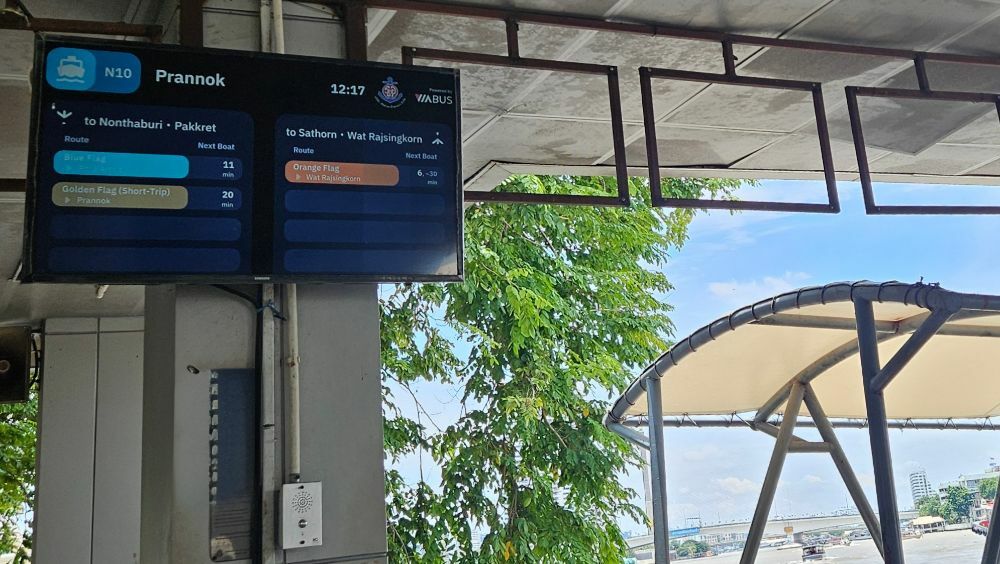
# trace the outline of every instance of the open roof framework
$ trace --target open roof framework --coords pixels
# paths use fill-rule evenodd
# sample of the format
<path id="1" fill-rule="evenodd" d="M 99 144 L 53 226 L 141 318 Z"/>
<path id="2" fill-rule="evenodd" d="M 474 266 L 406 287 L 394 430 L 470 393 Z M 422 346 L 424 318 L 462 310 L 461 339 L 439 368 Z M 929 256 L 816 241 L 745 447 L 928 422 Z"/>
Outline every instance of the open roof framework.
<path id="1" fill-rule="evenodd" d="M 653 175 L 747 178 L 824 179 L 828 186 L 826 203 L 676 200 L 654 197 L 664 207 L 724 207 L 836 213 L 838 206 L 834 181 L 861 179 L 868 213 L 1000 213 L 1000 206 L 899 206 L 874 204 L 871 181 L 1000 185 L 1000 124 L 995 111 L 951 95 L 965 92 L 995 103 L 1000 92 L 1000 57 L 991 38 L 1000 30 L 1000 4 L 986 0 L 959 0 L 915 6 L 906 0 L 871 2 L 856 0 L 736 0 L 722 4 L 686 0 L 664 3 L 629 0 L 582 0 L 571 7 L 548 0 L 436 0 L 317 0 L 338 9 L 350 58 L 398 62 L 403 46 L 426 54 L 448 51 L 470 57 L 436 64 L 457 64 L 463 68 L 465 179 L 470 201 L 515 201 L 515 196 L 482 196 L 513 173 L 604 175 Z M 20 18 L 12 8 L 0 15 L 0 29 L 139 36 L 158 42 L 164 30 L 155 22 L 105 22 L 47 18 L 48 12 Z M 730 92 L 727 88 L 760 80 L 817 84 L 825 101 L 825 119 L 817 119 L 814 92 Z M 180 40 L 199 45 L 204 35 L 221 33 L 202 22 L 203 0 L 180 0 Z M 657 84 L 643 97 L 638 71 L 641 67 L 697 78 L 703 83 Z M 620 205 L 627 199 L 622 188 L 595 204 L 590 198 L 529 198 L 532 202 Z M 21 191 L 20 166 L 8 172 L 0 161 L 0 189 Z M 616 69 L 617 77 L 574 75 L 558 71 L 591 65 Z M 859 111 L 850 111 L 845 87 L 870 100 Z M 607 104 L 605 92 L 619 90 L 620 112 Z M 16 76 L 24 62 L 12 55 L 13 67 L 0 75 Z M 901 94 L 875 100 L 874 90 Z M 867 136 L 860 134 L 864 115 Z M 773 125 L 773 116 L 788 123 Z"/>
<path id="2" fill-rule="evenodd" d="M 1000 296 L 956 293 L 931 284 L 845 282 L 787 292 L 745 307 L 707 325 L 680 341 L 645 369 L 613 405 L 605 419 L 606 427 L 650 452 L 653 489 L 653 528 L 657 562 L 668 562 L 663 430 L 665 426 L 746 426 L 775 437 L 776 441 L 741 562 L 754 563 L 786 455 L 791 452 L 829 453 L 887 564 L 903 563 L 888 428 L 995 429 L 990 418 L 1000 414 L 1000 382 L 997 365 L 1000 358 Z M 839 427 L 867 427 L 873 459 L 879 515 L 873 511 L 833 431 Z M 990 527 L 983 562 L 996 563 L 1000 555 L 1000 527 Z M 794 435 L 806 420 L 818 429 L 822 441 L 812 443 Z M 648 436 L 635 430 L 647 426 Z"/>

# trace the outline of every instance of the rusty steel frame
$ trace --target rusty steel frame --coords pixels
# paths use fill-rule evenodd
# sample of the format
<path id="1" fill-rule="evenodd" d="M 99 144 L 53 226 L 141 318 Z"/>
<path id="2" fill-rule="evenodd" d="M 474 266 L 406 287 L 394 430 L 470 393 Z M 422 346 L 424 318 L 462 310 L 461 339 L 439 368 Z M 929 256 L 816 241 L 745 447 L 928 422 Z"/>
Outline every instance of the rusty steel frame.
<path id="1" fill-rule="evenodd" d="M 743 76 L 736 74 L 732 43 L 724 40 L 722 44 L 726 72 L 721 74 L 646 67 L 640 67 L 639 71 L 649 180 L 653 206 L 683 208 L 805 212 L 812 213 L 838 213 L 840 209 L 829 131 L 820 83 L 780 79 Z M 826 204 L 741 200 L 736 201 L 670 198 L 663 197 L 661 188 L 660 163 L 652 89 L 652 78 L 786 90 L 804 91 L 811 93 L 817 126 L 817 130 L 828 200 Z"/>
<path id="2" fill-rule="evenodd" d="M 862 189 L 866 213 L 870 215 L 965 215 L 980 214 L 985 215 L 1000 214 L 1000 206 L 975 205 L 880 205 L 876 203 L 858 99 L 860 97 L 896 99 L 909 99 L 993 104 L 1000 119 L 1000 95 L 989 93 L 946 91 L 931 90 L 924 65 L 925 56 L 916 56 L 914 60 L 914 67 L 920 89 L 916 90 L 908 89 L 849 86 L 845 87 L 845 91 L 854 147 L 857 158 L 859 177 Z"/>
<path id="3" fill-rule="evenodd" d="M 920 91 L 875 88 L 860 88 L 855 94 L 872 96 L 897 93 L 902 97 L 946 99 L 952 94 L 969 94 L 931 91 L 925 65 L 927 61 L 957 64 L 1000 66 L 1000 56 L 978 56 L 828 42 L 748 35 L 710 29 L 665 25 L 647 22 L 631 22 L 611 21 L 601 18 L 540 11 L 530 11 L 424 0 L 348 0 L 369 7 L 502 21 L 508 24 L 508 36 L 511 24 L 526 23 L 547 26 L 721 43 L 723 51 L 725 74 L 690 73 L 688 81 L 699 75 L 717 77 L 712 82 L 747 85 L 747 77 L 736 77 L 733 45 L 746 45 L 764 48 L 770 47 L 841 54 L 913 60 Z M 852 116 L 852 129 L 859 158 L 866 208 L 869 214 L 1000 214 L 1000 206 L 879 206 L 874 203 L 866 158 L 859 157 L 863 147 L 859 149 L 860 125 L 854 126 L 857 119 L 856 102 L 848 90 L 849 111 L 855 106 Z M 807 204 L 805 210 L 797 204 L 704 201 L 694 202 L 675 200 L 673 206 L 731 209 L 762 209 L 778 211 L 808 211 L 835 214 L 840 208 L 832 198 L 826 210 L 822 204 Z M 830 167 L 824 161 L 829 193 Z M 330 3 L 343 4 L 346 0 L 330 0 Z M 1000 101 L 996 107 L 1000 114 Z"/>
<path id="4" fill-rule="evenodd" d="M 28 31 L 36 33 L 57 33 L 144 37 L 156 42 L 160 40 L 163 30 L 162 26 L 158 25 L 135 24 L 123 22 L 117 22 L 40 18 L 34 17 L 15 0 L 6 0 L 2 5 L 7 11 L 0 14 L 0 29 L 5 30 Z"/>
<path id="5" fill-rule="evenodd" d="M 180 44 L 189 47 L 203 47 L 204 43 L 204 17 L 203 12 L 204 0 L 180 0 L 179 5 L 179 20 L 178 31 Z"/>
<path id="6" fill-rule="evenodd" d="M 625 207 L 630 205 L 628 174 L 625 152 L 625 138 L 617 66 L 520 57 L 517 39 L 517 22 L 507 20 L 507 42 L 508 52 L 507 56 L 468 52 L 403 46 L 401 50 L 403 65 L 412 65 L 416 59 L 467 64 L 607 76 L 617 185 L 617 195 L 606 196 L 543 194 L 483 191 L 464 191 L 464 199 L 468 202 L 512 203 Z"/>

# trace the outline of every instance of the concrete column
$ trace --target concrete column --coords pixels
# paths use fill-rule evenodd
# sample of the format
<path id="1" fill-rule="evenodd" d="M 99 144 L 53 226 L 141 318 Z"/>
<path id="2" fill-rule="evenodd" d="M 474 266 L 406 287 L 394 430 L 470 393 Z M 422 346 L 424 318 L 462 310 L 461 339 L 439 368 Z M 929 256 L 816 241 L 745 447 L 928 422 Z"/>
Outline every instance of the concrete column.
<path id="1" fill-rule="evenodd" d="M 142 564 L 210 564 L 209 515 L 209 481 L 210 377 L 212 369 L 248 369 L 254 366 L 254 331 L 256 312 L 250 303 L 210 287 L 188 286 L 151 286 L 146 288 L 146 327 L 143 402 L 141 560 Z M 250 560 L 234 561 L 249 564 Z"/>
<path id="2" fill-rule="evenodd" d="M 182 286 L 155 286 L 146 290 L 146 348 L 143 396 L 142 540 L 140 561 L 144 564 L 210 564 L 209 508 L 209 378 L 213 369 L 253 369 L 257 312 L 247 301 L 210 287 Z M 323 546 L 271 553 L 272 562 L 384 562 L 386 549 L 378 303 L 376 285 L 303 285 L 299 287 L 302 438 L 302 480 L 323 482 Z M 279 473 L 283 449 L 280 411 L 284 401 L 279 398 L 276 402 Z M 275 323 L 280 333 L 283 321 Z"/>

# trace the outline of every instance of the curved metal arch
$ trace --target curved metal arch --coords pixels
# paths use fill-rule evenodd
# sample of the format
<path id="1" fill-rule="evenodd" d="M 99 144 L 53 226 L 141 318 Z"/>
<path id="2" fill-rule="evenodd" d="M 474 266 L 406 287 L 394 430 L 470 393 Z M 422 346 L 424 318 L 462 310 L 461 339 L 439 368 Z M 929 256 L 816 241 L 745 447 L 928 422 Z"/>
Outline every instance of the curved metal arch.
<path id="1" fill-rule="evenodd" d="M 780 294 L 741 308 L 702 327 L 676 344 L 643 370 L 612 406 L 605 418 L 605 423 L 622 423 L 625 419 L 625 412 L 639 401 L 646 391 L 642 383 L 645 378 L 660 378 L 690 354 L 711 341 L 744 325 L 756 322 L 766 323 L 767 319 L 781 313 L 814 305 L 861 300 L 883 303 L 887 302 L 918 306 L 926 309 L 975 310 L 994 312 L 1000 311 L 1000 296 L 960 293 L 950 291 L 933 284 L 918 283 L 858 281 L 833 283 L 823 286 L 808 287 Z"/>

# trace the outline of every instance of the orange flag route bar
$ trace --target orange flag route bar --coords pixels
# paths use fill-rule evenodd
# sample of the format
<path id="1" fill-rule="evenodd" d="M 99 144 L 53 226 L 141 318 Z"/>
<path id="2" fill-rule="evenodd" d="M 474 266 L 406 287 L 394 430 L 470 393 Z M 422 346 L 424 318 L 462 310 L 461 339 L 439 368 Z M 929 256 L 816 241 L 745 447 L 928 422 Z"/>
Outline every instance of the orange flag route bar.
<path id="1" fill-rule="evenodd" d="M 396 165 L 293 160 L 286 163 L 285 168 L 285 177 L 288 182 L 308 184 L 350 185 L 385 186 L 396 186 L 400 179 L 399 169 Z"/>

